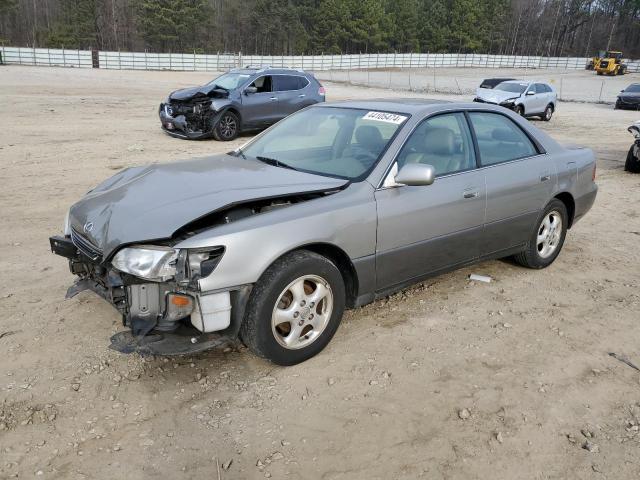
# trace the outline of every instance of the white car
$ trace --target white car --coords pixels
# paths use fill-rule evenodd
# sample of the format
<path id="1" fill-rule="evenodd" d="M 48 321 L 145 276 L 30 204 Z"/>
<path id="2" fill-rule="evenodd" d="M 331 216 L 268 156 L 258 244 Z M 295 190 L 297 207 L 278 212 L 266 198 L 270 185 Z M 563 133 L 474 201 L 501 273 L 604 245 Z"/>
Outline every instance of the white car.
<path id="1" fill-rule="evenodd" d="M 482 88 L 478 88 L 473 102 L 488 103 L 502 106 L 512 110 L 525 117 L 537 116 L 546 121 L 550 120 L 556 108 L 557 100 L 557 94 L 554 88 L 549 84 L 542 82 L 534 82 L 513 80 L 503 82 L 499 84 L 492 89 Z"/>

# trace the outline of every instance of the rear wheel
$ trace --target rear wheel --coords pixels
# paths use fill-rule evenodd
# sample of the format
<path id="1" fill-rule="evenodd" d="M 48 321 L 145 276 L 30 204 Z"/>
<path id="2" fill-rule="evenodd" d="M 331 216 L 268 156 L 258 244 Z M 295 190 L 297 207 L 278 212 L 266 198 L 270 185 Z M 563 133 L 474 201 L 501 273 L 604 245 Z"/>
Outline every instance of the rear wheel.
<path id="1" fill-rule="evenodd" d="M 549 104 L 545 109 L 545 110 L 541 118 L 545 121 L 550 121 L 554 112 L 554 109 L 552 104 Z"/>
<path id="2" fill-rule="evenodd" d="M 319 353 L 329 342 L 339 326 L 345 306 L 345 288 L 342 276 L 337 267 L 328 259 L 310 251 L 300 250 L 280 258 L 267 269 L 256 284 L 252 292 L 240 333 L 241 340 L 256 354 L 280 365 L 293 365 L 304 361 Z"/>
<path id="3" fill-rule="evenodd" d="M 538 269 L 544 268 L 550 265 L 556 259 L 560 252 L 564 243 L 568 226 L 568 217 L 567 210 L 563 202 L 555 198 L 549 203 L 540 216 L 536 223 L 536 228 L 532 233 L 524 251 L 514 256 L 515 261 L 521 265 L 529 268 Z"/>
<path id="4" fill-rule="evenodd" d="M 231 111 L 227 111 L 222 116 L 213 130 L 213 135 L 216 140 L 221 141 L 230 141 L 236 139 L 239 133 L 239 119 L 237 115 Z"/>

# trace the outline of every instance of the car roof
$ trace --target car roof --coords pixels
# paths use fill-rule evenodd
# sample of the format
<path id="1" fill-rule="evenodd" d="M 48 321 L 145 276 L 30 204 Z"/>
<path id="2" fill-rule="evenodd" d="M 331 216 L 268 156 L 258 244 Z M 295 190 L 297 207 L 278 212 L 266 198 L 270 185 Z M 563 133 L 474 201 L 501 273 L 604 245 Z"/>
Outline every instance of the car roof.
<path id="1" fill-rule="evenodd" d="M 432 109 L 436 106 L 455 103 L 450 101 L 425 98 L 391 98 L 389 99 L 378 99 L 354 100 L 330 102 L 317 104 L 318 107 L 327 106 L 332 106 L 368 110 L 376 110 L 408 114 L 410 115 Z"/>
<path id="2" fill-rule="evenodd" d="M 312 76 L 312 74 L 299 69 L 287 68 L 274 68 L 267 66 L 246 66 L 248 67 L 234 69 L 230 70 L 230 73 L 241 73 L 253 75 L 258 73 L 263 74 L 263 73 L 270 74 L 286 74 L 307 75 Z"/>

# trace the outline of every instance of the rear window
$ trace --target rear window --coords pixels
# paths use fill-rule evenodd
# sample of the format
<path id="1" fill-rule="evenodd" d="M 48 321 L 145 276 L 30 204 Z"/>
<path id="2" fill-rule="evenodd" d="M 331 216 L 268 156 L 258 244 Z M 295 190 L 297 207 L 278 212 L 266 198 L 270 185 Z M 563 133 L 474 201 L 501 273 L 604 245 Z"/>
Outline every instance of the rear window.
<path id="1" fill-rule="evenodd" d="M 480 155 L 481 165 L 487 166 L 527 157 L 537 155 L 538 151 L 531 141 L 518 125 L 504 115 L 487 112 L 470 112 L 469 116 L 476 134 Z"/>

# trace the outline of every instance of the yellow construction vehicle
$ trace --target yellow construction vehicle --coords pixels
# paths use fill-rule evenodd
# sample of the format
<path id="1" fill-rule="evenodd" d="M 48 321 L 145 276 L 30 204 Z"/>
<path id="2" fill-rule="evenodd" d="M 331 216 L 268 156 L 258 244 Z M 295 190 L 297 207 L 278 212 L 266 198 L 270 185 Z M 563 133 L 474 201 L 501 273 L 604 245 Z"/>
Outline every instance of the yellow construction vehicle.
<path id="1" fill-rule="evenodd" d="M 602 58 L 606 57 L 606 51 L 598 51 L 596 55 L 587 61 L 585 68 L 587 70 L 595 70 Z"/>
<path id="2" fill-rule="evenodd" d="M 600 59 L 595 69 L 598 75 L 625 75 L 627 67 L 623 62 L 622 56 L 623 56 L 622 52 L 616 51 L 606 51 L 604 57 Z"/>

